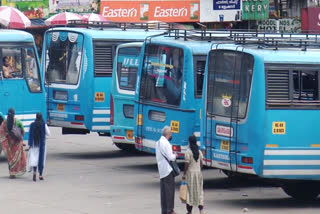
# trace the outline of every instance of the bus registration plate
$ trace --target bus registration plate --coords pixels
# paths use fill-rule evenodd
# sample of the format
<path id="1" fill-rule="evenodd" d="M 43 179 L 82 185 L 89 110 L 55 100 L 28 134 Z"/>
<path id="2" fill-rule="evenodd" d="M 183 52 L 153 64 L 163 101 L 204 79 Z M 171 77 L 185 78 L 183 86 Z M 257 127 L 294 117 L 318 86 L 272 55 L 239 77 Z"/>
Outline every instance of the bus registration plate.
<path id="1" fill-rule="evenodd" d="M 133 131 L 131 130 L 127 130 L 126 133 L 127 138 L 131 140 L 133 139 Z"/>
<path id="2" fill-rule="evenodd" d="M 65 104 L 59 104 L 61 103 L 57 104 L 57 110 L 60 111 L 65 111 Z"/>
<path id="3" fill-rule="evenodd" d="M 230 141 L 222 140 L 221 141 L 220 149 L 222 150 L 229 151 L 230 149 Z"/>

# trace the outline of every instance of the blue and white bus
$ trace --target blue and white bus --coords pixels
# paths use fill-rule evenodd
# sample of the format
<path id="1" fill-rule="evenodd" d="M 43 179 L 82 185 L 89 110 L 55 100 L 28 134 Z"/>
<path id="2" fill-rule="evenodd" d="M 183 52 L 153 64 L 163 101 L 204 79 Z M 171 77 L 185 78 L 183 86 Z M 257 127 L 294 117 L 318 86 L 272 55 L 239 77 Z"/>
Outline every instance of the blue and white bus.
<path id="1" fill-rule="evenodd" d="M 143 42 L 135 43 L 129 43 L 123 44 L 118 46 L 114 62 L 114 67 L 112 76 L 111 99 L 110 104 L 111 102 L 111 133 L 112 139 L 116 146 L 121 149 L 126 150 L 132 150 L 135 148 L 134 145 L 133 130 L 135 125 L 134 116 L 134 99 L 137 74 L 141 49 Z"/>
<path id="2" fill-rule="evenodd" d="M 83 134 L 91 132 L 89 131 L 97 132 L 102 135 L 110 135 L 110 101 L 111 79 L 113 67 L 113 61 L 117 45 L 124 43 L 142 41 L 149 36 L 162 33 L 158 30 L 129 29 L 125 30 L 114 28 L 105 29 L 97 28 L 85 28 L 62 27 L 50 29 L 45 33 L 42 64 L 45 75 L 47 97 L 48 109 L 48 123 L 52 126 L 62 127 L 63 134 Z"/>
<path id="3" fill-rule="evenodd" d="M 15 110 L 16 117 L 20 119 L 24 126 L 25 132 L 24 140 L 28 140 L 29 127 L 36 117 L 36 113 L 41 112 L 45 120 L 46 116 L 46 107 L 44 87 L 41 74 L 39 69 L 40 67 L 39 60 L 34 40 L 32 35 L 23 31 L 11 30 L 0 30 L 0 55 L 1 59 L 0 82 L 0 97 L 1 101 L 0 110 L 0 123 L 5 119 L 9 108 L 14 108 Z"/>
<path id="4" fill-rule="evenodd" d="M 279 47 L 275 47 L 275 42 L 269 47 L 271 43 L 265 44 L 240 46 L 236 45 L 224 45 L 214 46 L 208 55 L 206 73 L 204 85 L 201 136 L 201 146 L 205 155 L 205 161 L 206 165 L 224 170 L 226 174 L 237 173 L 251 174 L 270 179 L 280 184 L 286 193 L 295 198 L 301 199 L 316 198 L 320 192 L 319 184 L 320 176 L 320 132 L 317 131 L 320 124 L 320 72 L 319 43 L 317 48 L 302 47 L 296 44 L 290 45 L 294 39 L 282 41 L 286 47 L 281 47 L 281 39 L 279 39 Z"/>
<path id="5" fill-rule="evenodd" d="M 171 126 L 173 137 L 171 143 L 173 146 L 173 150 L 177 152 L 180 157 L 183 157 L 188 145 L 188 136 L 192 134 L 196 135 L 200 142 L 200 110 L 203 80 L 207 54 L 211 47 L 210 43 L 203 41 L 196 41 L 186 40 L 182 39 L 166 40 L 161 41 L 155 40 L 150 40 L 145 42 L 142 49 L 143 55 L 143 60 L 138 72 L 135 97 L 135 111 L 136 123 L 134 134 L 137 149 L 143 151 L 151 153 L 155 153 L 155 144 L 161 135 L 161 129 L 166 125 Z"/>

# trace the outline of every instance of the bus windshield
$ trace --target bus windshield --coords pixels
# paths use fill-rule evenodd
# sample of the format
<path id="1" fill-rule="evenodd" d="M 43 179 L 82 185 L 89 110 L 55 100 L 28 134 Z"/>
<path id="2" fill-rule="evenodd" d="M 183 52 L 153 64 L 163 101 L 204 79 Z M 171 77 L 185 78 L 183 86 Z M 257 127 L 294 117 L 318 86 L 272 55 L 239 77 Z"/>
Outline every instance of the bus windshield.
<path id="1" fill-rule="evenodd" d="M 141 87 L 140 97 L 142 100 L 178 106 L 180 105 L 181 92 L 183 65 L 184 54 L 182 49 L 167 46 L 155 45 L 146 45 L 146 52 L 144 58 Z"/>
<path id="2" fill-rule="evenodd" d="M 117 68 L 118 84 L 120 89 L 128 90 L 133 91 L 135 90 L 136 79 L 137 69 L 138 71 L 139 61 L 140 47 L 123 47 L 125 48 L 120 48 L 118 52 L 117 63 Z"/>
<path id="3" fill-rule="evenodd" d="M 46 66 L 46 72 L 45 74 L 47 83 L 56 83 L 71 84 L 76 85 L 78 82 L 81 64 L 81 61 L 83 49 L 83 35 L 77 33 L 69 32 L 57 31 L 47 33 L 46 50 L 46 56 L 45 60 Z"/>
<path id="4" fill-rule="evenodd" d="M 14 80 L 12 79 L 25 79 L 29 88 L 30 92 L 42 92 L 41 85 L 39 70 L 35 52 L 33 47 L 20 46 L 14 45 L 16 46 L 10 46 L 0 47 L 0 53 L 2 57 L 2 70 L 1 74 L 2 78 Z"/>
<path id="5" fill-rule="evenodd" d="M 211 51 L 209 57 L 207 95 L 207 112 L 214 115 L 226 117 L 240 118 L 245 118 L 249 99 L 249 95 L 251 84 L 251 80 L 253 69 L 253 58 L 251 55 L 241 52 L 222 50 L 218 50 L 214 51 Z"/>

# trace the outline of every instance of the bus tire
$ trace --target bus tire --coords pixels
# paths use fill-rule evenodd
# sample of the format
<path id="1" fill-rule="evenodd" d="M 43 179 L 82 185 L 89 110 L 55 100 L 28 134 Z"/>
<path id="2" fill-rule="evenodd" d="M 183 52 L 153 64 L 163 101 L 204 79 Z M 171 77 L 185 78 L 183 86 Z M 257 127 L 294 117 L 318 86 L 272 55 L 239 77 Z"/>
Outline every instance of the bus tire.
<path id="1" fill-rule="evenodd" d="M 115 143 L 116 146 L 120 149 L 127 152 L 131 152 L 136 150 L 135 147 L 135 145 L 131 144 L 119 143 Z"/>
<path id="2" fill-rule="evenodd" d="M 313 200 L 317 198 L 320 192 L 319 183 L 313 182 L 300 182 L 296 183 L 291 183 L 283 185 L 282 188 L 285 193 L 291 197 L 297 200 L 305 201 L 308 200 Z"/>

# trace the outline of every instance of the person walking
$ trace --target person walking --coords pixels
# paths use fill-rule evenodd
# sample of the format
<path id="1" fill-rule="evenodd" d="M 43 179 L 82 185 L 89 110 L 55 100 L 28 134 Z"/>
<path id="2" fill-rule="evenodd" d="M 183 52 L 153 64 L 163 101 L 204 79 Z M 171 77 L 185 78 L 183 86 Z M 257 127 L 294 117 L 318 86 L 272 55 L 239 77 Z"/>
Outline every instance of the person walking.
<path id="1" fill-rule="evenodd" d="M 160 179 L 160 185 L 161 207 L 161 214 L 176 214 L 174 211 L 174 206 L 175 186 L 175 182 L 173 172 L 173 170 L 168 161 L 175 161 L 178 155 L 173 153 L 171 144 L 169 142 L 172 138 L 171 128 L 169 126 L 165 126 L 162 130 L 162 135 L 159 140 L 156 144 L 156 157 Z"/>
<path id="2" fill-rule="evenodd" d="M 200 210 L 200 214 L 203 214 L 204 197 L 203 192 L 203 178 L 201 170 L 203 166 L 203 156 L 198 147 L 196 138 L 194 135 L 190 135 L 188 141 L 189 139 L 189 148 L 185 154 L 185 169 L 183 174 L 182 179 L 186 181 L 187 185 L 187 199 L 186 204 L 187 214 L 191 214 L 193 206 L 198 206 L 199 210 Z"/>
<path id="3" fill-rule="evenodd" d="M 23 144 L 24 129 L 23 125 L 19 119 L 15 117 L 15 110 L 11 107 L 8 112 L 7 118 L 2 123 L 0 127 L 0 139 L 3 151 L 6 155 L 8 162 L 10 178 L 14 178 L 22 175 L 26 172 L 26 156 Z M 16 129 L 21 133 L 16 133 L 16 137 L 13 136 L 14 129 Z"/>
<path id="4" fill-rule="evenodd" d="M 28 143 L 30 149 L 33 148 L 39 148 L 38 165 L 39 166 L 33 167 L 33 181 L 34 181 L 38 180 L 36 178 L 37 168 L 39 172 L 39 179 L 44 181 L 43 172 L 46 156 L 46 149 L 45 138 L 46 134 L 50 136 L 49 131 L 45 124 L 43 120 L 43 117 L 41 113 L 37 113 L 35 121 L 31 123 L 30 127 Z"/>

